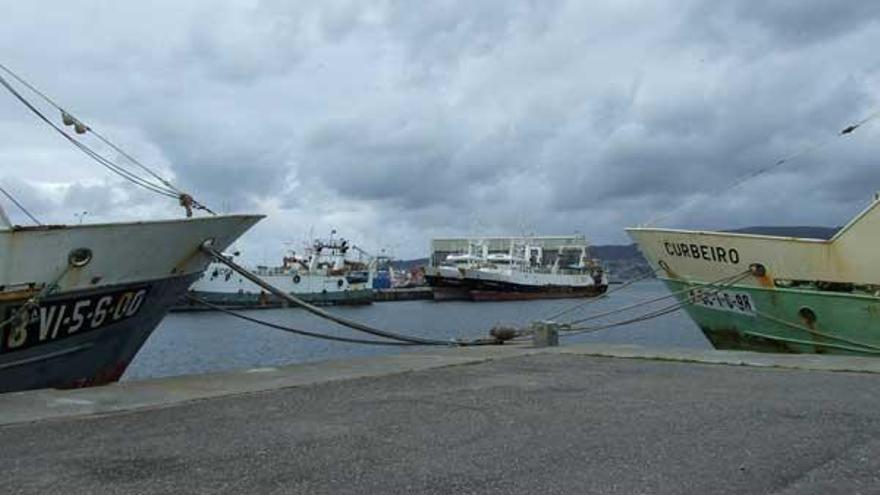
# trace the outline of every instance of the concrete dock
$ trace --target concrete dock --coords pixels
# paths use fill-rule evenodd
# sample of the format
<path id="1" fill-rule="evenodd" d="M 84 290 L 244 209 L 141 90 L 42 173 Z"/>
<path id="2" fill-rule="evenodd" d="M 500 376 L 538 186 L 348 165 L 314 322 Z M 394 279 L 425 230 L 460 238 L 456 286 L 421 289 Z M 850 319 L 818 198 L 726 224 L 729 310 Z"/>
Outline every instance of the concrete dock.
<path id="1" fill-rule="evenodd" d="M 388 494 L 534 493 L 880 493 L 880 359 L 802 356 L 591 345 L 538 349 L 514 346 L 456 349 L 135 382 L 71 391 L 34 391 L 0 396 L 0 461 L 3 467 L 3 493 L 300 493 L 319 494 L 376 493 Z"/>

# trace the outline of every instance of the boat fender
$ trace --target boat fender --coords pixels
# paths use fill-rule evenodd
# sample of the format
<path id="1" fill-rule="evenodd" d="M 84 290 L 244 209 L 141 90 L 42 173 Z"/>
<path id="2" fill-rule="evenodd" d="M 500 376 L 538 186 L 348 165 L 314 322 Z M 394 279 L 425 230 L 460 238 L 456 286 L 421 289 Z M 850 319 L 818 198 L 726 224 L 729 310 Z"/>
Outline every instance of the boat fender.
<path id="1" fill-rule="evenodd" d="M 340 289 L 342 287 L 344 283 L 342 279 L 340 279 L 337 281 L 337 285 Z"/>
<path id="2" fill-rule="evenodd" d="M 299 275 L 297 274 L 293 276 L 293 282 L 296 284 L 300 283 L 301 279 Z"/>

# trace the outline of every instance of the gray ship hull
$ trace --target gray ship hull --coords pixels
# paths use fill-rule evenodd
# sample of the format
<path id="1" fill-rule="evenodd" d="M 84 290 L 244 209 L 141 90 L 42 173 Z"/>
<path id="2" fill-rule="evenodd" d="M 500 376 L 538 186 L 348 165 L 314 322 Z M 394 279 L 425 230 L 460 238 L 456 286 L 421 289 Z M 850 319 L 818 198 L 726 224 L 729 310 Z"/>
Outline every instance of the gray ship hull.
<path id="1" fill-rule="evenodd" d="M 52 387 L 60 388 L 98 385 L 118 380 L 134 356 L 170 308 L 202 273 L 211 258 L 200 249 L 206 242 L 221 251 L 262 217 L 252 215 L 229 215 L 173 220 L 65 226 L 14 227 L 0 230 L 0 392 Z"/>
<path id="2" fill-rule="evenodd" d="M 195 297 L 228 309 L 267 309 L 283 307 L 289 305 L 276 296 L 264 292 L 260 294 L 219 292 L 192 290 L 188 293 Z M 326 292 L 306 293 L 293 293 L 296 297 L 317 306 L 354 305 L 368 305 L 373 303 L 375 299 L 375 293 L 373 289 L 350 289 L 352 290 Z M 205 306 L 184 297 L 177 305 L 173 307 L 171 311 L 192 311 L 211 310 Z"/>
<path id="3" fill-rule="evenodd" d="M 197 273 L 147 282 L 102 287 L 98 289 L 70 292 L 44 299 L 38 311 L 44 318 L 49 315 L 49 321 L 32 322 L 22 333 L 21 326 L 7 328 L 2 333 L 2 348 L 4 352 L 0 353 L 0 393 L 39 388 L 67 388 L 100 385 L 117 381 L 125 371 L 132 359 L 165 315 L 172 304 L 180 298 L 199 275 Z M 135 310 L 129 315 L 122 308 L 118 321 L 114 321 L 114 310 L 125 295 L 143 293 L 142 303 L 127 307 Z M 8 315 L 16 311 L 24 301 L 0 303 L 0 314 Z M 77 323 L 69 316 L 78 305 L 84 322 L 77 330 L 69 331 Z M 100 317 L 97 310 L 103 310 L 107 313 L 99 325 L 90 328 Z M 106 308 L 99 307 L 102 300 L 106 302 Z M 20 350 L 10 346 L 17 343 Z"/>

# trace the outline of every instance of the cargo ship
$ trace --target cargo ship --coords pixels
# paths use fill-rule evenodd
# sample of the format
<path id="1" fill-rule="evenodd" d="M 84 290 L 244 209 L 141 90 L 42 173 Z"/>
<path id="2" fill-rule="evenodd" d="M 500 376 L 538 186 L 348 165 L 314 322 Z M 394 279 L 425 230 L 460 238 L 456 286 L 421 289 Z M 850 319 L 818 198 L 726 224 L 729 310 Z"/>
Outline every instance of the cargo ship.
<path id="1" fill-rule="evenodd" d="M 875 242 L 880 236 L 880 202 L 876 199 L 830 239 L 821 239 L 723 232 L 649 228 L 631 228 L 627 230 L 659 277 L 678 298 L 688 313 L 715 348 L 774 352 L 866 355 L 880 356 L 880 268 Z"/>

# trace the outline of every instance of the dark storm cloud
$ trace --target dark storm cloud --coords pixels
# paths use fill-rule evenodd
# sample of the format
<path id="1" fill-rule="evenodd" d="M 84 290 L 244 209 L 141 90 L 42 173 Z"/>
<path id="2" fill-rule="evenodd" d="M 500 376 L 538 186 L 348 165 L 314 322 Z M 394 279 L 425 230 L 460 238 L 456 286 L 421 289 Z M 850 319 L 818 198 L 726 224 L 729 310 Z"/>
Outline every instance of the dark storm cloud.
<path id="1" fill-rule="evenodd" d="M 10 63 L 94 125 L 209 204 L 223 210 L 261 209 L 272 217 L 255 232 L 253 244 L 278 245 L 309 230 L 337 228 L 369 245 L 400 244 L 400 255 L 419 256 L 432 235 L 585 232 L 598 241 L 622 242 L 621 229 L 698 198 L 694 207 L 671 216 L 670 224 L 720 228 L 756 223 L 841 223 L 880 186 L 876 163 L 878 130 L 871 124 L 839 143 L 831 137 L 878 106 L 880 67 L 874 52 L 880 44 L 880 8 L 869 2 L 850 4 L 830 1 L 546 2 L 524 0 L 473 2 L 359 1 L 117 4 L 97 2 L 66 8 L 53 4 L 17 5 L 0 35 Z M 0 104 L 0 129 L 9 137 L 0 176 L 16 177 L 15 189 L 44 215 L 70 222 L 71 211 L 121 212 L 119 216 L 157 216 L 176 211 L 175 204 L 130 189 L 54 139 L 7 100 Z M 728 184 L 760 167 L 829 139 L 834 142 L 731 192 L 719 194 Z"/>
<path id="2" fill-rule="evenodd" d="M 777 0 L 772 2 L 757 0 L 736 0 L 728 2 L 714 2 L 705 4 L 695 9 L 694 21 L 706 20 L 731 23 L 735 26 L 744 22 L 752 24 L 765 32 L 769 44 L 803 48 L 805 45 L 844 36 L 865 26 L 877 22 L 880 17 L 880 4 L 873 2 L 861 2 L 845 3 L 821 0 Z"/>

